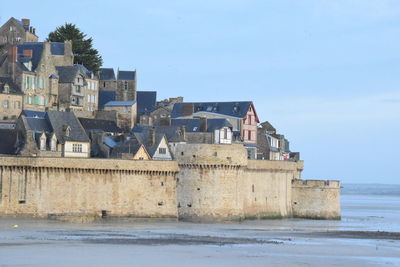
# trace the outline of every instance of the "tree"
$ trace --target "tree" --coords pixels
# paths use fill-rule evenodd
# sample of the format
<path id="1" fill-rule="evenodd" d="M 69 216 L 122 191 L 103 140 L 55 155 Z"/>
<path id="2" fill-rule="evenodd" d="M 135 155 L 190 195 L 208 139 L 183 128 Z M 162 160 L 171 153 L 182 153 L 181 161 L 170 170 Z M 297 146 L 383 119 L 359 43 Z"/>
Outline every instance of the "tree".
<path id="1" fill-rule="evenodd" d="M 103 61 L 101 56 L 98 51 L 99 50 L 94 49 L 92 44 L 93 40 L 91 37 L 86 39 L 86 34 L 80 31 L 81 30 L 75 26 L 77 25 L 70 23 L 66 23 L 64 25 L 57 27 L 55 31 L 49 33 L 46 41 L 57 42 L 63 42 L 67 40 L 72 40 L 72 49 L 74 56 L 74 63 L 84 65 L 88 69 L 96 73 L 102 65 Z"/>

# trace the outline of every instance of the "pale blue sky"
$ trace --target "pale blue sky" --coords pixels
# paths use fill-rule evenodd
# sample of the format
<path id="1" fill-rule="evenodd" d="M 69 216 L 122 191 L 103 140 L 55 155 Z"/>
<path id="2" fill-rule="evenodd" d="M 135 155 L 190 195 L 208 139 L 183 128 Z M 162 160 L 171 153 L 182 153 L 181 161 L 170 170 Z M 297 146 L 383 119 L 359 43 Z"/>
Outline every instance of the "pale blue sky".
<path id="1" fill-rule="evenodd" d="M 396 0 L 239 1 L 73 1 L 59 1 L 56 6 L 53 1 L 42 0 L 37 2 L 19 1 L 17 5 L 11 1 L 2 1 L 0 12 L 0 25 L 10 17 L 29 17 L 41 40 L 45 39 L 49 31 L 66 22 L 74 23 L 83 31 L 94 38 L 96 47 L 103 56 L 104 66 L 125 69 L 138 69 L 138 90 L 157 90 L 159 99 L 174 96 L 184 96 L 187 101 L 253 100 L 261 121 L 268 120 L 291 141 L 291 151 L 300 151 L 305 162 L 304 179 L 339 179 L 345 182 L 363 182 L 400 183 L 398 163 L 400 156 L 400 1 Z"/>

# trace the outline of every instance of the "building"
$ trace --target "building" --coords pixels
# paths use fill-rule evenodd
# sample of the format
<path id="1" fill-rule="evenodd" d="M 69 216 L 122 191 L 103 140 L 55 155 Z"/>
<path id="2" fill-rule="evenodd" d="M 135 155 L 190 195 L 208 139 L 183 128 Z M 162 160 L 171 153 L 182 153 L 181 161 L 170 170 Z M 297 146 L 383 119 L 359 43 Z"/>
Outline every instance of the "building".
<path id="1" fill-rule="evenodd" d="M 139 123 L 140 125 L 159 126 L 167 126 L 171 124 L 171 114 L 174 104 L 177 103 L 183 102 L 183 97 L 177 97 L 175 98 L 170 98 L 157 102 L 156 107 L 157 108 L 151 108 L 152 111 L 142 111 L 140 114 L 139 119 L 140 117 Z M 141 96 L 138 91 L 138 101 L 140 101 Z M 154 99 L 156 98 L 155 96 Z"/>
<path id="2" fill-rule="evenodd" d="M 243 142 L 247 150 L 249 159 L 255 159 L 257 152 L 257 124 L 259 121 L 256 111 L 252 102 L 248 101 L 246 102 L 202 102 L 190 103 L 186 102 L 180 103 L 175 103 L 170 118 L 177 119 L 201 117 L 212 118 L 225 118 L 231 123 L 234 136 L 239 136 Z"/>
<path id="3" fill-rule="evenodd" d="M 145 128 L 140 132 L 134 132 L 133 134 L 140 143 L 144 145 L 147 151 L 153 160 L 172 160 L 173 156 L 169 148 L 168 141 L 165 134 L 161 132 L 157 132 L 155 128 L 149 127 L 150 128 Z"/>
<path id="4" fill-rule="evenodd" d="M 90 141 L 83 128 L 73 112 L 47 111 L 43 117 L 36 116 L 32 117 L 26 117 L 23 112 L 18 121 L 17 128 L 24 140 L 21 146 L 21 155 L 28 156 L 40 156 L 65 157 L 86 158 L 90 156 Z"/>
<path id="5" fill-rule="evenodd" d="M 24 94 L 22 108 L 33 110 L 42 110 L 49 109 L 58 110 L 58 94 L 59 90 L 58 85 L 59 80 L 58 73 L 56 66 L 70 66 L 73 64 L 72 43 L 68 41 L 64 43 L 40 42 L 23 43 L 13 46 L 8 46 L 8 52 L 1 57 L 0 62 L 0 77 L 6 77 L 11 79 Z"/>
<path id="6" fill-rule="evenodd" d="M 0 121 L 15 121 L 21 113 L 22 109 L 23 94 L 18 86 L 13 82 L 11 78 L 0 77 Z"/>
<path id="7" fill-rule="evenodd" d="M 136 71 L 124 71 L 118 70 L 117 77 L 117 81 L 116 100 L 119 101 L 135 101 L 138 99 L 136 98 L 137 84 Z"/>
<path id="8" fill-rule="evenodd" d="M 299 160 L 299 153 L 294 153 L 290 152 L 289 145 L 289 140 L 285 139 L 284 135 L 278 134 L 276 129 L 267 121 L 262 123 L 257 130 L 258 134 L 257 141 L 257 159 L 274 160 L 287 160 L 291 159 L 295 160 Z"/>
<path id="9" fill-rule="evenodd" d="M 134 127 L 136 119 L 136 102 L 134 101 L 110 101 L 104 105 L 103 110 L 107 112 L 108 111 L 111 115 L 114 113 L 116 117 L 116 121 L 118 126 L 119 127 L 126 132 L 128 132 Z"/>
<path id="10" fill-rule="evenodd" d="M 30 24 L 30 19 L 24 18 L 20 20 L 11 17 L 7 22 L 0 27 L 0 46 L 14 45 L 26 42 L 38 42 L 38 37 L 36 34 L 36 30 Z M 0 53 L 1 56 L 1 50 Z"/>
<path id="11" fill-rule="evenodd" d="M 185 139 L 187 143 L 196 144 L 232 144 L 233 140 L 232 127 L 231 123 L 226 119 L 220 118 L 222 119 L 196 118 L 190 119 L 171 119 L 171 126 L 182 127 L 185 131 Z"/>
<path id="12" fill-rule="evenodd" d="M 117 141 L 114 145 L 110 146 L 111 150 L 110 157 L 113 158 L 131 159 L 136 160 L 150 160 L 152 159 L 145 147 L 134 135 L 129 135 L 127 136 L 122 136 L 113 139 Z M 111 142 L 107 142 L 107 144 L 111 144 Z M 119 143 L 118 140 L 122 140 Z"/>
<path id="13" fill-rule="evenodd" d="M 72 66 L 56 66 L 59 77 L 59 109 L 63 111 L 68 110 L 79 112 L 76 114 L 82 115 L 86 114 L 88 116 L 93 115 L 98 108 L 98 80 L 91 71 L 90 71 L 82 65 L 77 64 Z"/>
<path id="14" fill-rule="evenodd" d="M 99 73 L 99 90 L 102 91 L 111 91 L 116 92 L 117 88 L 117 82 L 113 68 L 100 68 Z M 115 100 L 115 99 L 116 98 L 112 99 Z"/>

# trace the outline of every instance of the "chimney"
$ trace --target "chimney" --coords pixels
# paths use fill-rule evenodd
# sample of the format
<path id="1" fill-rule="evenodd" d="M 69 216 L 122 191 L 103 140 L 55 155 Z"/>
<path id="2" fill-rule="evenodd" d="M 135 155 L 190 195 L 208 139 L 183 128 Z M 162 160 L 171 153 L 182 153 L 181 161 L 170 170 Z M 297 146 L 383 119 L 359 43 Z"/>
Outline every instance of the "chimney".
<path id="1" fill-rule="evenodd" d="M 27 31 L 29 30 L 30 23 L 30 19 L 24 18 L 21 19 L 21 20 L 24 28 L 26 32 Z"/>
<path id="2" fill-rule="evenodd" d="M 33 50 L 31 49 L 28 50 L 24 49 L 23 52 L 23 57 L 32 58 L 33 54 Z"/>
<path id="3" fill-rule="evenodd" d="M 32 33 L 33 31 L 33 27 L 31 25 L 29 28 L 29 32 Z"/>
<path id="4" fill-rule="evenodd" d="M 182 106 L 181 115 L 184 116 L 188 116 L 193 114 L 194 110 L 194 104 L 192 103 L 183 103 Z"/>
<path id="5" fill-rule="evenodd" d="M 205 117 L 201 117 L 200 120 L 200 132 L 207 132 L 207 118 Z"/>
<path id="6" fill-rule="evenodd" d="M 35 31 L 37 30 L 34 28 L 33 27 L 32 32 L 35 36 L 36 35 Z"/>
<path id="7" fill-rule="evenodd" d="M 15 46 L 10 46 L 8 49 L 8 60 L 10 63 L 14 63 L 17 62 L 17 56 L 18 52 L 17 54 L 18 49 L 17 51 L 17 46 L 13 45 Z"/>
<path id="8" fill-rule="evenodd" d="M 151 143 L 151 145 L 154 145 L 155 143 L 155 130 L 153 127 L 149 129 L 149 140 Z"/>
<path id="9" fill-rule="evenodd" d="M 181 127 L 180 125 L 180 133 L 184 140 L 186 140 L 186 127 L 182 125 Z"/>

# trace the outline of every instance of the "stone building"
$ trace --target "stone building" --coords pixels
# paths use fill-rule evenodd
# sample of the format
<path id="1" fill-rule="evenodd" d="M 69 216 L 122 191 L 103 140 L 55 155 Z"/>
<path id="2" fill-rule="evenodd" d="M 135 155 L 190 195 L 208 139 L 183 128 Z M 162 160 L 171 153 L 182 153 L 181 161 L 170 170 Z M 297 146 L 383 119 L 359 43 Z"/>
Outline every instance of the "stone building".
<path id="1" fill-rule="evenodd" d="M 112 100 L 119 101 L 136 101 L 137 99 L 136 95 L 137 87 L 137 82 L 136 71 L 126 71 L 118 70 L 116 78 L 113 68 L 101 68 L 99 71 L 99 83 L 100 81 L 99 89 L 102 91 L 111 91 L 115 92 L 115 98 Z"/>
<path id="2" fill-rule="evenodd" d="M 72 66 L 60 66 L 56 67 L 59 75 L 59 110 L 70 110 L 75 112 L 79 115 L 93 116 L 98 107 L 98 80 L 91 71 L 90 71 L 82 65 L 77 64 Z"/>
<path id="3" fill-rule="evenodd" d="M 28 117 L 22 114 L 18 120 L 17 129 L 21 134 L 24 141 L 21 147 L 21 155 L 28 156 L 59 157 L 71 157 L 86 158 L 90 156 L 90 141 L 83 128 L 73 112 L 51 111 L 47 111 L 43 117 Z"/>
<path id="4" fill-rule="evenodd" d="M 99 73 L 99 90 L 102 91 L 111 91 L 116 92 L 117 88 L 117 82 L 113 68 L 100 68 Z"/>
<path id="5" fill-rule="evenodd" d="M 259 121 L 256 111 L 252 102 L 248 101 L 246 102 L 204 102 L 190 103 L 186 102 L 180 103 L 175 103 L 171 115 L 171 119 L 177 119 L 201 117 L 212 118 L 225 118 L 231 123 L 234 136 L 239 136 L 245 145 L 250 159 L 255 159 L 257 152 L 257 124 Z"/>
<path id="6" fill-rule="evenodd" d="M 257 130 L 257 159 L 274 160 L 287 160 L 291 159 L 294 160 L 298 160 L 299 153 L 292 153 L 289 148 L 289 140 L 285 139 L 284 135 L 278 134 L 275 128 L 267 121 L 262 123 L 261 123 Z"/>
<path id="7" fill-rule="evenodd" d="M 136 120 L 136 101 L 110 101 L 105 104 L 103 108 L 103 112 L 98 112 L 97 118 L 101 118 L 114 117 L 116 120 L 118 127 L 119 127 L 126 132 L 128 132 L 134 127 Z M 103 114 L 107 112 L 109 114 Z"/>
<path id="8" fill-rule="evenodd" d="M 58 87 L 59 77 L 55 66 L 70 66 L 73 64 L 72 43 L 68 41 L 64 43 L 38 42 L 24 43 L 9 47 L 7 53 L 3 55 L 0 61 L 0 77 L 9 77 L 21 90 L 24 94 L 24 98 L 22 104 L 22 108 L 33 110 L 58 109 Z"/>
<path id="9" fill-rule="evenodd" d="M 150 109 L 150 111 L 143 111 L 139 116 L 139 124 L 143 125 L 156 126 L 167 126 L 171 124 L 171 114 L 174 104 L 183 102 L 183 97 L 177 97 L 173 98 L 169 98 L 157 102 L 156 108 Z M 138 107 L 142 97 L 140 93 L 142 92 L 138 92 Z"/>
<path id="10" fill-rule="evenodd" d="M 38 42 L 38 37 L 35 32 L 36 30 L 30 24 L 30 19 L 24 18 L 20 20 L 11 17 L 7 22 L 0 27 L 0 45 L 5 47 L 9 45 L 14 45 L 26 42 Z M 2 54 L 0 49 L 0 55 Z"/>
<path id="11" fill-rule="evenodd" d="M 23 95 L 19 88 L 14 83 L 10 78 L 0 77 L 0 120 L 16 120 L 20 114 L 22 110 L 22 105 Z"/>

